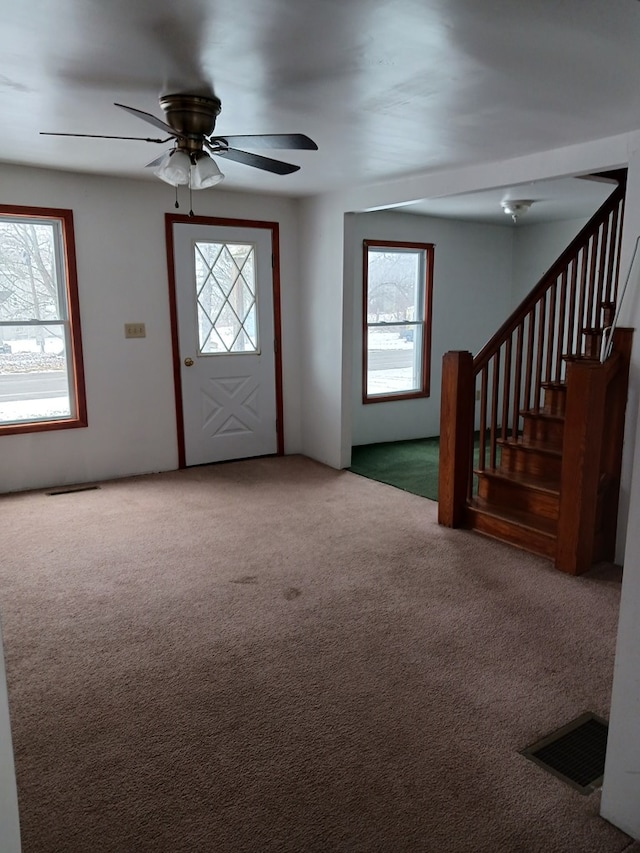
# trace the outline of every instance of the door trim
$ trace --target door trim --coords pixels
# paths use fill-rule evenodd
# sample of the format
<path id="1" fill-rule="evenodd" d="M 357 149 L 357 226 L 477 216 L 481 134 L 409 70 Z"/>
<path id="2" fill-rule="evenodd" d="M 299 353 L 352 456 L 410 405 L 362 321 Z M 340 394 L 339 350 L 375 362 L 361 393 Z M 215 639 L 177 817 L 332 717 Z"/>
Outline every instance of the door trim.
<path id="1" fill-rule="evenodd" d="M 284 455 L 284 433 L 282 369 L 280 279 L 279 223 L 274 222 L 165 213 L 165 236 L 166 244 L 173 365 L 179 469 L 186 468 L 186 462 L 182 391 L 174 258 L 173 224 L 206 225 L 224 227 L 241 227 L 267 230 L 271 230 L 273 295 L 275 366 L 275 386 L 277 421 L 276 428 L 278 457 Z"/>

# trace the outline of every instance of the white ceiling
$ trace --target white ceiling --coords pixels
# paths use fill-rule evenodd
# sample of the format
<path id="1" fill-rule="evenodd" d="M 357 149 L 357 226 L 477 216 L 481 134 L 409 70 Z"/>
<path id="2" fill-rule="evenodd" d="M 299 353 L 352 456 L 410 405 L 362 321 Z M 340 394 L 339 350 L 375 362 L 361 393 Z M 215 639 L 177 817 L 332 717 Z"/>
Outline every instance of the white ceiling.
<path id="1" fill-rule="evenodd" d="M 215 131 L 221 133 L 301 132 L 318 142 L 319 152 L 267 152 L 302 166 L 297 174 L 280 177 L 225 160 L 226 188 L 301 195 L 385 180 L 412 173 L 510 157 L 630 131 L 640 126 L 640 2 L 631 0 L 178 0 L 0 0 L 0 161 L 87 172 L 154 178 L 142 167 L 165 149 L 145 142 L 41 137 L 39 131 L 156 136 L 155 129 L 112 105 L 119 101 L 162 117 L 157 96 L 175 91 L 215 91 L 224 106 Z"/>
<path id="2" fill-rule="evenodd" d="M 511 225 L 519 227 L 552 221 L 583 218 L 589 218 L 604 202 L 616 185 L 615 181 L 604 181 L 573 177 L 539 181 L 478 192 L 428 199 L 395 208 L 399 212 L 473 221 L 501 225 Z M 532 202 L 531 207 L 518 217 L 517 223 L 512 222 L 511 216 L 502 209 L 502 201 L 525 200 Z"/>

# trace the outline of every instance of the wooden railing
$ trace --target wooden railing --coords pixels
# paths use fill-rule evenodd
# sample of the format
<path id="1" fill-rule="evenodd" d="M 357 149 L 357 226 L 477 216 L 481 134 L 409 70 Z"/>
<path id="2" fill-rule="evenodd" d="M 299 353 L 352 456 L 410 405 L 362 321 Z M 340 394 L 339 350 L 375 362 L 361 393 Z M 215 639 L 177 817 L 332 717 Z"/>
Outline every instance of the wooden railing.
<path id="1" fill-rule="evenodd" d="M 616 305 L 625 189 L 623 172 L 617 187 L 524 300 L 476 356 L 463 352 L 446 353 L 443 363 L 439 500 L 439 522 L 448 526 L 460 526 L 466 506 L 474 494 L 474 469 L 480 472 L 496 468 L 503 441 L 521 437 L 524 411 L 540 411 L 544 389 L 566 382 L 567 364 L 577 357 L 595 358 L 599 357 L 602 328 L 611 323 Z M 474 456 L 474 431 L 479 444 Z"/>

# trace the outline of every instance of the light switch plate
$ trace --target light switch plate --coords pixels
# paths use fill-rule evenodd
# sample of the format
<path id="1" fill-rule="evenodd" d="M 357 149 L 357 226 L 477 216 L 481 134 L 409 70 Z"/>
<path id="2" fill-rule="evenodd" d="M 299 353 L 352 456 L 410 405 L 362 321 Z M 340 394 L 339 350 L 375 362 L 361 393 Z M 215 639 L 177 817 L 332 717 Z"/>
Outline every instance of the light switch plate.
<path id="1" fill-rule="evenodd" d="M 146 329 L 144 323 L 128 323 L 124 325 L 125 334 L 125 338 L 142 338 L 146 337 Z"/>

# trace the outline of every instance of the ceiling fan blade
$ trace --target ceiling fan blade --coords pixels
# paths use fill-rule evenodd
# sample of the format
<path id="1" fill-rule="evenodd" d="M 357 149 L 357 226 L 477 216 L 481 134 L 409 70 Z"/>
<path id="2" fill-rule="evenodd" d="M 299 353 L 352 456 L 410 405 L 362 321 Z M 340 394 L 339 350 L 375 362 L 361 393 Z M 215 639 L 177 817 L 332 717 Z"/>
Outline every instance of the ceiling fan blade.
<path id="1" fill-rule="evenodd" d="M 287 163 L 274 159 L 232 148 L 216 150 L 207 145 L 211 153 L 218 156 L 254 167 L 276 174 L 283 175 L 292 173 L 299 170 L 300 166 Z"/>
<path id="2" fill-rule="evenodd" d="M 156 143 L 166 143 L 173 137 L 168 137 L 163 139 L 155 138 L 103 135 L 94 134 L 72 133 L 44 132 L 40 132 L 40 135 L 45 135 L 71 137 L 94 138 L 105 139 L 135 140 Z"/>
<path id="3" fill-rule="evenodd" d="M 239 146 L 251 148 L 283 149 L 298 150 L 318 150 L 317 144 L 305 134 L 260 134 L 255 135 L 212 136 L 208 138 L 212 145 L 220 144 L 225 147 L 234 147 Z"/>
<path id="4" fill-rule="evenodd" d="M 150 123 L 168 133 L 173 137 L 179 137 L 180 135 L 172 128 L 162 120 L 151 114 L 132 107 L 117 103 L 113 104 L 121 108 L 135 116 L 149 123 Z"/>

